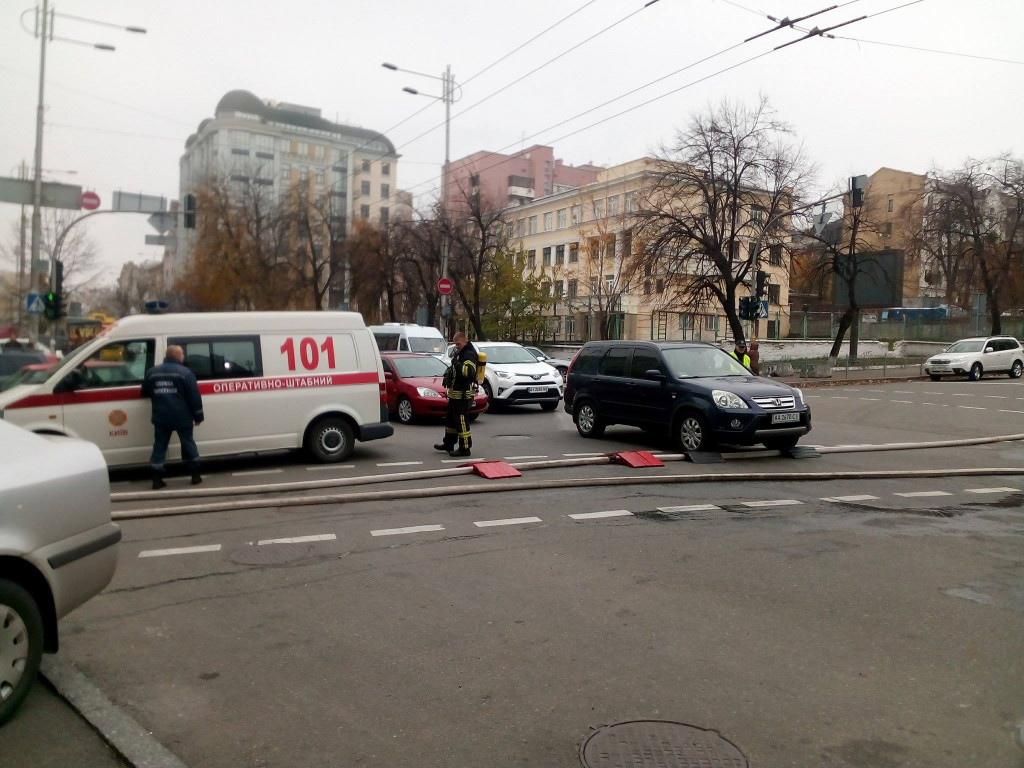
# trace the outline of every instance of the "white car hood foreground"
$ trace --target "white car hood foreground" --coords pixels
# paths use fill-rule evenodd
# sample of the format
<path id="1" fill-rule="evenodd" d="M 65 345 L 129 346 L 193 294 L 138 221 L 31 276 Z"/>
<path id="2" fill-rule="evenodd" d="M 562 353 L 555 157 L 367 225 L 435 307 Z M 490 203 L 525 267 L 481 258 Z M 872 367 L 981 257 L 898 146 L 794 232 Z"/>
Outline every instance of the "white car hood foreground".
<path id="1" fill-rule="evenodd" d="M 560 378 L 556 370 L 548 364 L 539 362 L 535 363 L 494 363 L 486 362 L 486 368 L 495 372 L 509 373 L 515 375 L 517 379 L 524 376 L 543 378 L 550 378 L 556 381 Z"/>

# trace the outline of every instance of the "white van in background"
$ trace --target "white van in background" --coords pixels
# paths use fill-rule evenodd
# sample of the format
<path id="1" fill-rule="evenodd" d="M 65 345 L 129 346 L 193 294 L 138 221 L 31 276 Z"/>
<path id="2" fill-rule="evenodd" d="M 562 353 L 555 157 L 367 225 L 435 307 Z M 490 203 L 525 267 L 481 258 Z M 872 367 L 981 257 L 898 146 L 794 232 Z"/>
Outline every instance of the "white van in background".
<path id="1" fill-rule="evenodd" d="M 430 354 L 440 358 L 445 354 L 446 342 L 440 331 L 434 327 L 405 323 L 390 322 L 368 327 L 376 340 L 379 351 L 394 351 L 413 352 Z"/>
<path id="2" fill-rule="evenodd" d="M 0 416 L 33 432 L 77 437 L 98 444 L 109 466 L 146 465 L 153 443 L 150 402 L 140 394 L 144 372 L 163 360 L 168 344 L 178 344 L 184 349 L 186 365 L 197 375 L 206 419 L 194 431 L 201 458 L 305 446 L 319 462 L 338 462 L 350 456 L 355 442 L 389 437 L 394 431 L 388 420 L 385 385 L 379 352 L 360 314 L 352 312 L 239 312 L 143 315 L 124 318 L 99 337 L 66 356 L 42 383 L 18 386 L 0 393 Z M 173 440 L 168 459 L 180 459 L 180 445 Z"/>

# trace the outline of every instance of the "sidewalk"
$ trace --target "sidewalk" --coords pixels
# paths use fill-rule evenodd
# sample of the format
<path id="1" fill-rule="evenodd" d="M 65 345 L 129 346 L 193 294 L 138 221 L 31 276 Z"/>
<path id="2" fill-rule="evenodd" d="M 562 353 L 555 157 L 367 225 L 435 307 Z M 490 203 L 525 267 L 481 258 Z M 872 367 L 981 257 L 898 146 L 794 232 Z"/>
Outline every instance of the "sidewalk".
<path id="1" fill-rule="evenodd" d="M 902 366 L 859 368 L 846 369 L 842 367 L 833 368 L 831 378 L 802 378 L 798 373 L 786 376 L 775 377 L 775 380 L 796 386 L 804 387 L 813 386 L 827 386 L 846 382 L 863 383 L 885 381 L 897 381 L 915 379 L 924 377 L 920 363 Z"/>

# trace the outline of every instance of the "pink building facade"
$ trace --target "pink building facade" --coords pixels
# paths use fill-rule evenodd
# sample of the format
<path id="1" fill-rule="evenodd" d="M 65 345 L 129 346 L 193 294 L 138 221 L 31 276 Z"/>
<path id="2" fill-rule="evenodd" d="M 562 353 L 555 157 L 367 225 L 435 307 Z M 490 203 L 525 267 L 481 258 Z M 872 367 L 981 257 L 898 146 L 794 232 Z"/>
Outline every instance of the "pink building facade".
<path id="1" fill-rule="evenodd" d="M 471 194 L 479 192 L 485 200 L 499 207 L 516 206 L 559 192 L 593 183 L 602 168 L 587 164 L 577 166 L 565 165 L 561 159 L 555 159 L 552 146 L 534 145 L 512 155 L 480 151 L 451 162 L 449 168 L 449 199 L 454 206 Z"/>

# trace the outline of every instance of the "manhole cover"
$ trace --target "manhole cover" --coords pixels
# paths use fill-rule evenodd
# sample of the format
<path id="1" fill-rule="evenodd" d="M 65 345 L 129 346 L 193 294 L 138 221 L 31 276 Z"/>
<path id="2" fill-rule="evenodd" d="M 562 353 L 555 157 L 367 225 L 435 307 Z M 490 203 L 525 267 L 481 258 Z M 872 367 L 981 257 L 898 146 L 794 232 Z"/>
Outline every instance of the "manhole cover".
<path id="1" fill-rule="evenodd" d="M 261 546 L 250 545 L 232 551 L 229 555 L 229 559 L 233 562 L 244 565 L 271 565 L 284 564 L 302 558 L 312 550 L 312 545 L 306 544 L 284 543 L 286 544 L 269 544 Z"/>
<path id="2" fill-rule="evenodd" d="M 585 768 L 644 768 L 648 766 L 655 768 L 749 768 L 748 760 L 739 748 L 716 731 L 682 723 L 662 720 L 638 720 L 612 724 L 599 728 L 586 739 L 580 749 L 580 761 Z"/>

